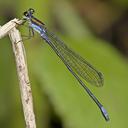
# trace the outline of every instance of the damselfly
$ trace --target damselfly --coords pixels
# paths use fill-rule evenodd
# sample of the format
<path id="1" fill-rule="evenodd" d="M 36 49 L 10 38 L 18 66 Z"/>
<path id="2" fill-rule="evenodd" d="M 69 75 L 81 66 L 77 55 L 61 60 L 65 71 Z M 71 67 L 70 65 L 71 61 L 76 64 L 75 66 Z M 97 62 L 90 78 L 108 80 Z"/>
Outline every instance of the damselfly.
<path id="1" fill-rule="evenodd" d="M 26 22 L 28 22 L 30 28 L 40 34 L 40 35 L 46 42 L 46 43 L 50 45 L 50 46 L 63 62 L 68 69 L 72 74 L 78 81 L 97 105 L 100 109 L 106 121 L 110 120 L 107 112 L 103 106 L 93 94 L 87 87 L 80 78 L 80 77 L 84 79 L 88 82 L 98 87 L 103 86 L 103 78 L 102 74 L 98 71 L 91 65 L 85 60 L 80 56 L 73 51 L 68 47 L 55 35 L 47 29 L 44 23 L 43 23 L 35 17 L 33 15 L 34 11 L 35 10 L 30 8 L 30 9 L 25 12 L 24 11 L 24 16 L 23 20 Z"/>

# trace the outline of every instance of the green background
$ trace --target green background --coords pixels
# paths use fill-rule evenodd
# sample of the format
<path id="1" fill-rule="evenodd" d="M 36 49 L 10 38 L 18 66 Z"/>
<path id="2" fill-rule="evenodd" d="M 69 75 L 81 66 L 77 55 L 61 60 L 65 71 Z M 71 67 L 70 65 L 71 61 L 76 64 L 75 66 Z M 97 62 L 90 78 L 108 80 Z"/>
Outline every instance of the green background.
<path id="1" fill-rule="evenodd" d="M 0 14 L 1 17 L 0 20 L 1 25 L 9 21 L 8 17 L 15 18 L 22 18 L 22 13 L 31 7 L 36 10 L 35 16 L 45 23 L 47 27 L 56 33 L 61 39 L 65 41 L 67 45 L 77 52 L 92 64 L 104 74 L 104 86 L 100 88 L 97 88 L 86 83 L 85 83 L 101 102 L 107 110 L 110 117 L 110 121 L 108 122 L 105 121 L 96 105 L 84 91 L 82 88 L 60 60 L 46 43 L 40 39 L 39 35 L 35 34 L 34 38 L 29 39 L 31 40 L 24 41 L 26 51 L 26 55 L 28 64 L 29 75 L 31 83 L 33 95 L 35 116 L 36 116 L 37 128 L 84 128 L 124 128 L 128 127 L 128 105 L 127 101 L 128 95 L 128 82 L 127 59 L 122 56 L 116 49 L 107 42 L 95 36 L 91 31 L 87 23 L 84 23 L 77 12 L 73 7 L 72 3 L 76 1 L 64 0 L 40 0 L 36 1 L 32 0 L 24 1 L 26 0 L 18 1 L 13 0 L 9 2 L 5 0 L 0 2 L 1 11 Z M 4 37 L 4 38 L 0 40 L 0 128 L 24 128 L 25 126 L 20 95 L 18 77 L 17 77 L 15 61 L 12 49 L 11 43 L 8 37 Z M 127 1 L 120 2 L 119 0 L 112 0 L 115 4 L 126 7 Z M 57 31 L 54 23 L 59 24 L 61 31 Z M 27 28 L 23 26 L 18 29 L 23 29 L 27 32 L 26 30 Z M 59 125 L 51 124 L 57 122 Z M 24 34 L 24 32 L 20 31 Z"/>

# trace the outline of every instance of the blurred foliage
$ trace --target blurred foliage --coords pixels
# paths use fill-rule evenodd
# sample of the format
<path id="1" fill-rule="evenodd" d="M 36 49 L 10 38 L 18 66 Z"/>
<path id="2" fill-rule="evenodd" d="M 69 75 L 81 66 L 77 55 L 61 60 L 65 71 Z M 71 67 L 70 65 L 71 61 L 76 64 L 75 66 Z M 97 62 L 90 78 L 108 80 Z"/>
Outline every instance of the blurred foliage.
<path id="1" fill-rule="evenodd" d="M 88 128 L 105 128 L 109 127 L 114 128 L 126 128 L 128 125 L 127 119 L 128 113 L 128 109 L 127 99 L 128 95 L 127 91 L 128 89 L 127 82 L 128 84 L 127 60 L 119 51 L 108 42 L 102 39 L 97 34 L 102 32 L 109 26 L 119 19 L 127 8 L 127 0 L 121 0 L 105 1 L 107 4 L 102 8 L 98 8 L 98 12 L 103 12 L 104 8 L 109 10 L 110 12 L 103 13 L 96 18 L 97 13 L 93 14 L 92 12 L 97 12 L 96 3 L 101 2 L 97 0 L 86 1 L 82 0 L 78 1 L 74 0 L 41 0 L 35 1 L 31 0 L 25 1 L 26 0 L 18 1 L 4 1 L 0 1 L 0 13 L 1 17 L 0 24 L 2 25 L 14 17 L 21 18 L 24 11 L 31 7 L 36 10 L 35 16 L 40 19 L 59 36 L 63 40 L 68 43 L 66 44 L 88 60 L 92 64 L 103 72 L 105 81 L 104 87 L 100 88 L 96 88 L 87 84 L 88 86 L 103 104 L 110 114 L 110 122 L 106 123 L 97 107 L 88 96 L 64 65 L 47 44 L 38 37 L 37 33 L 33 39 L 25 41 L 25 46 L 28 64 L 29 73 L 32 87 L 34 102 L 34 109 L 38 128 Z M 0 116 L 0 127 L 5 128 L 22 128 L 26 126 L 24 121 L 21 102 L 15 63 L 11 45 L 8 37 L 7 37 L 0 40 Z M 106 21 L 104 25 L 99 19 L 102 19 Z M 106 20 L 101 16 L 106 13 Z M 18 29 L 27 29 L 23 26 Z M 116 14 L 116 9 L 119 9 L 118 14 Z M 100 29 L 96 26 L 102 27 Z M 110 11 L 107 7 L 111 8 Z M 88 14 L 88 15 L 81 15 L 83 14 Z M 108 18 L 111 18 L 110 22 Z M 86 13 L 82 13 L 86 11 Z"/>

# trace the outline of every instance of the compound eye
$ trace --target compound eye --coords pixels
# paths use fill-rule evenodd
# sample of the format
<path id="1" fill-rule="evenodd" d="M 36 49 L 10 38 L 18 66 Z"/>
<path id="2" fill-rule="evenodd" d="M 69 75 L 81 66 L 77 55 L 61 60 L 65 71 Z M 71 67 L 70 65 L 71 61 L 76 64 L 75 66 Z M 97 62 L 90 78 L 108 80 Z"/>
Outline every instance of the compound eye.
<path id="1" fill-rule="evenodd" d="M 35 11 L 34 9 L 30 8 L 29 10 L 32 15 Z"/>
<path id="2" fill-rule="evenodd" d="M 27 11 L 23 13 L 24 15 L 24 16 L 28 17 L 28 12 Z"/>

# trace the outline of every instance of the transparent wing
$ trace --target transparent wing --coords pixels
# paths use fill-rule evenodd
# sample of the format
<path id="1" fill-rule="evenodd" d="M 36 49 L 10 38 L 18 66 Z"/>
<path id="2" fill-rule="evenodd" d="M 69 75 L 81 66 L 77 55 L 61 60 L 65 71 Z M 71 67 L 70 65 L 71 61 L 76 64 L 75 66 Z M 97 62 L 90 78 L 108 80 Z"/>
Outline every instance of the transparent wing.
<path id="1" fill-rule="evenodd" d="M 41 35 L 44 39 L 52 48 L 64 63 L 64 64 L 70 68 L 68 68 L 72 74 L 72 70 L 75 74 L 77 74 L 87 81 L 88 82 L 98 87 L 101 86 L 103 86 L 103 77 L 101 73 L 101 72 L 98 71 L 90 64 L 84 59 L 80 56 L 70 49 L 59 39 L 52 33 L 45 28 L 45 33 Z"/>

